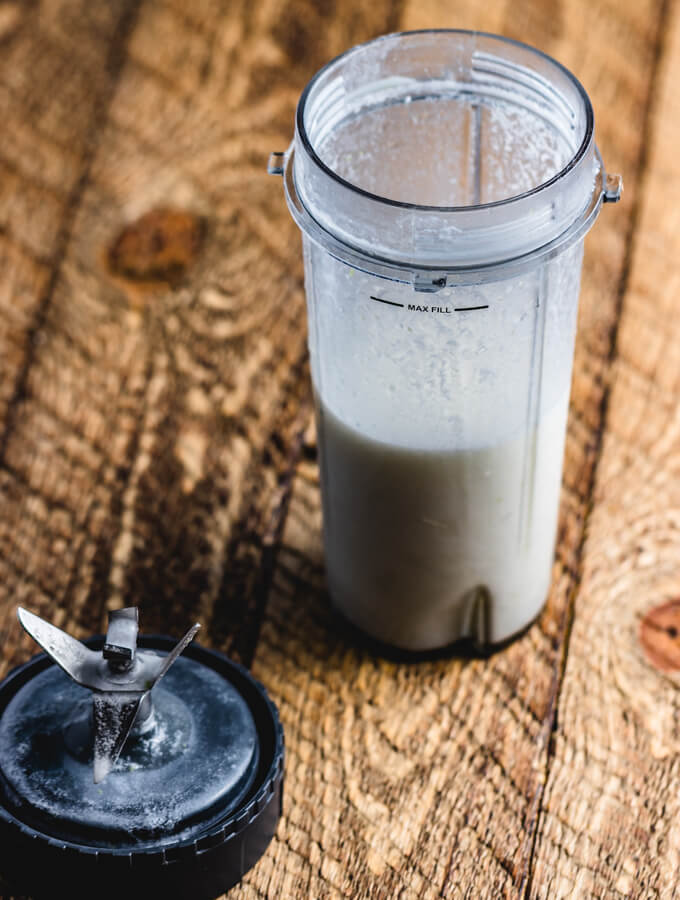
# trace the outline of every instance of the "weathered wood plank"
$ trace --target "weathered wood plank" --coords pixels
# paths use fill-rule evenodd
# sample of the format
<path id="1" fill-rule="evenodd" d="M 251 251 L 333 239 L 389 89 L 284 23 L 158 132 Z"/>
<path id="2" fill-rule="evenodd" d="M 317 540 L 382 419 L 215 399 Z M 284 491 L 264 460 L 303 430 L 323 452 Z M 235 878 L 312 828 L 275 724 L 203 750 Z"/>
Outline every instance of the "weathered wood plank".
<path id="1" fill-rule="evenodd" d="M 613 214 L 608 209 L 588 240 L 568 440 L 560 536 L 553 591 L 544 617 L 525 637 L 487 662 L 454 660 L 406 666 L 378 660 L 353 648 L 330 614 L 323 579 L 318 482 L 315 465 L 307 457 L 299 464 L 254 667 L 279 702 L 286 730 L 289 759 L 285 816 L 276 845 L 235 896 L 487 897 L 518 896 L 527 890 L 538 811 L 545 779 L 573 592 L 580 576 L 580 554 L 602 423 L 602 402 L 609 369 L 637 185 L 646 112 L 660 24 L 660 3 L 612 8 L 570 0 L 547 8 L 537 3 L 477 5 L 464 3 L 453 15 L 448 4 L 435 1 L 406 4 L 402 18 L 403 27 L 461 25 L 504 32 L 536 44 L 571 66 L 585 83 L 595 103 L 600 147 L 611 169 L 626 172 L 627 202 Z M 589 34 L 587 55 L 582 35 Z"/>
<path id="2" fill-rule="evenodd" d="M 266 531 L 260 520 L 260 494 L 276 505 L 278 468 L 284 468 L 290 440 L 277 425 L 295 422 L 304 349 L 299 291 L 299 266 L 285 240 L 272 250 L 258 234 L 257 196 L 249 207 L 244 190 L 238 202 L 218 188 L 202 156 L 238 170 L 248 147 L 245 140 L 228 141 L 230 68 L 206 67 L 205 92 L 186 109 L 195 86 L 189 66 L 167 73 L 135 55 L 154 42 L 163 15 L 175 30 L 164 35 L 181 59 L 199 44 L 207 61 L 223 55 L 209 19 L 199 31 L 169 7 L 149 3 L 141 10 L 115 96 L 99 116 L 95 151 L 70 213 L 68 246 L 65 238 L 51 276 L 49 303 L 33 299 L 45 311 L 17 324 L 18 340 L 34 337 L 14 403 L 0 476 L 5 502 L 0 537 L 2 576 L 2 624 L 6 636 L 3 668 L 26 653 L 13 617 L 14 604 L 22 599 L 85 631 L 101 628 L 104 608 L 131 598 L 145 606 L 148 630 L 171 629 L 173 606 L 181 625 L 199 613 L 217 640 L 251 603 Z M 107 252 L 123 225 L 158 206 L 188 210 L 205 224 L 205 236 L 190 274 L 176 283 L 131 284 L 107 271 Z M 68 56 L 60 73 L 66 100 L 82 81 L 77 58 L 69 69 Z M 32 189 L 31 178 L 17 171 L 17 196 L 24 202 Z M 40 51 L 34 32 L 28 31 L 23 55 L 30 60 Z M 78 12 L 66 5 L 51 16 L 53 24 Z M 223 582 L 222 573 L 241 566 L 241 581 Z M 10 95 L 18 116 L 24 113 L 25 97 Z M 281 215 L 282 228 L 290 245 L 294 227 Z M 49 33 L 54 44 L 61 40 L 56 23 Z M 191 165 L 203 175 L 203 184 L 194 177 Z M 224 606 L 212 609 L 218 593 Z M 29 63 L 14 60 L 19 72 Z"/>
<path id="3" fill-rule="evenodd" d="M 252 651 L 259 608 L 270 569 L 268 553 L 284 511 L 290 455 L 307 420 L 309 407 L 299 245 L 295 227 L 281 204 L 271 210 L 273 185 L 264 173 L 267 152 L 287 143 L 296 100 L 306 78 L 298 54 L 313 29 L 318 38 L 307 56 L 313 66 L 358 39 L 394 27 L 391 3 L 378 3 L 346 20 L 304 5 L 290 10 L 280 3 L 207 7 L 143 3 L 129 41 L 107 35 L 104 22 L 93 37 L 111 48 L 107 69 L 105 53 L 85 46 L 47 72 L 60 89 L 56 108 L 72 106 L 81 81 L 96 87 L 98 74 L 84 80 L 78 66 L 96 55 L 101 71 L 116 68 L 116 93 L 101 100 L 85 174 L 72 164 L 77 193 L 71 198 L 67 224 L 49 246 L 43 218 L 30 230 L 22 216 L 12 233 L 17 255 L 46 252 L 44 284 L 30 284 L 17 263 L 17 284 L 27 283 L 32 305 L 23 317 L 15 312 L 15 342 L 30 345 L 30 354 L 17 364 L 21 385 L 13 391 L 0 478 L 4 500 L 0 534 L 0 623 L 4 640 L 2 671 L 32 651 L 14 621 L 14 604 L 25 601 L 81 634 L 103 627 L 105 608 L 126 602 L 139 602 L 147 630 L 180 630 L 192 616 L 203 619 L 206 640 L 247 658 Z M 126 268 L 108 254 L 124 226 L 156 209 L 185 210 L 202 223 L 200 247 L 182 271 L 144 279 L 144 265 L 155 266 L 149 246 L 168 243 L 168 235 L 131 230 Z M 8 99 L 11 114 L 39 124 L 56 141 L 56 114 L 43 83 L 34 102 L 20 92 L 34 59 L 41 59 L 40 30 L 14 31 L 9 40 Z M 50 199 L 49 186 L 60 178 L 36 156 L 11 164 L 17 198 L 6 204 L 12 215 L 33 196 Z M 83 42 L 64 36 L 78 11 L 67 3 L 40 12 L 49 46 Z M 63 144 L 73 156 L 75 135 L 67 131 Z"/>
<path id="4" fill-rule="evenodd" d="M 58 410 L 50 414 L 44 404 L 36 403 L 34 416 L 28 415 L 34 366 L 45 340 L 46 323 L 63 291 L 61 272 L 72 236 L 76 212 L 89 177 L 101 125 L 120 71 L 123 48 L 134 19 L 136 4 L 128 0 L 93 9 L 88 3 L 16 4 L 16 15 L 3 35 L 3 52 L 0 58 L 0 101 L 3 121 L 2 164 L 10 176 L 0 181 L 0 254 L 5 262 L 1 287 L 3 376 L 0 394 L 0 490 L 3 500 L 3 519 L 0 528 L 0 567 L 3 587 L 0 629 L 3 639 L 3 671 L 11 660 L 16 624 L 11 617 L 16 602 L 26 601 L 46 610 L 72 582 L 71 566 L 83 554 L 83 534 L 91 524 L 89 510 L 97 505 L 99 457 L 77 422 L 88 416 L 83 409 L 60 422 Z M 45 386 L 48 393 L 62 383 L 65 390 L 60 402 L 69 405 L 68 388 L 73 368 L 55 361 Z M 19 452 L 16 439 L 23 427 L 30 438 Z"/>
<path id="5" fill-rule="evenodd" d="M 680 187 L 676 148 L 680 137 L 678 82 L 680 75 L 680 14 L 672 4 L 664 38 L 662 66 L 652 94 L 653 116 L 630 273 L 619 330 L 604 441 L 583 557 L 583 578 L 578 591 L 554 743 L 554 753 L 541 811 L 531 895 L 551 899 L 581 895 L 596 898 L 668 898 L 678 896 L 680 854 L 679 681 L 676 673 L 657 671 L 645 658 L 638 640 L 640 621 L 649 610 L 680 595 L 678 548 L 680 524 L 680 337 L 677 259 L 680 248 L 674 199 Z M 677 644 L 671 633 L 663 638 Z"/>
<path id="6" fill-rule="evenodd" d="M 81 185 L 89 165 L 101 104 L 105 103 L 115 79 L 115 53 L 129 20 L 129 2 L 108 3 L 105 13 L 90 9 L 87 3 L 72 2 L 71 17 L 79 23 L 79 42 L 70 31 L 64 36 L 56 27 L 58 9 L 45 10 L 32 3 L 4 3 L 0 17 L 0 117 L 4 126 L 0 154 L 0 304 L 0 357 L 3 363 L 0 396 L 0 446 L 4 445 L 7 427 L 11 427 L 13 411 L 6 412 L 22 392 L 26 369 L 33 353 L 32 341 L 54 285 L 54 277 L 67 241 Z M 108 68 L 101 64 L 110 55 Z"/>

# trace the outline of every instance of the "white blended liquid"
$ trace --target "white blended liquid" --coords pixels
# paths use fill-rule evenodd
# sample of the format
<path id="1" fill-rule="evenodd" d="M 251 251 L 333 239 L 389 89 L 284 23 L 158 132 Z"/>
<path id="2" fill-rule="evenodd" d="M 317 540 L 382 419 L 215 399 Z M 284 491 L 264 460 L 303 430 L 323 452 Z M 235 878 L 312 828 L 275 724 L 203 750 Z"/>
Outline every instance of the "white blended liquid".
<path id="1" fill-rule="evenodd" d="M 557 523 L 567 404 L 567 397 L 541 418 L 534 432 L 477 449 L 427 451 L 385 444 L 365 436 L 343 424 L 329 409 L 319 405 L 319 421 L 327 578 L 334 603 L 349 620 L 379 640 L 409 650 L 432 649 L 469 635 L 483 643 L 503 640 L 525 627 L 540 612 L 549 588 Z"/>

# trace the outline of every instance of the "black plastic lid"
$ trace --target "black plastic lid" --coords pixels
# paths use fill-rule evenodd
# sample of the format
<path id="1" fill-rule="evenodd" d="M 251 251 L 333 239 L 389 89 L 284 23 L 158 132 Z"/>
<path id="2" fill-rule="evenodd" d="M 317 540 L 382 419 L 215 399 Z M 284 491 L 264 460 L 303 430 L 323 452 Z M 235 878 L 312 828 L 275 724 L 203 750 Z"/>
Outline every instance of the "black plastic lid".
<path id="1" fill-rule="evenodd" d="M 191 643 L 153 691 L 153 722 L 128 738 L 113 768 L 99 784 L 92 781 L 92 693 L 74 682 L 43 653 L 13 671 L 0 685 L 0 873 L 15 890 L 35 897 L 110 898 L 214 898 L 236 884 L 264 853 L 275 831 L 281 813 L 284 752 L 283 733 L 274 704 L 248 671 L 222 654 Z M 139 650 L 169 653 L 177 643 L 167 636 L 139 637 Z M 104 647 L 103 637 L 84 642 L 94 651 Z"/>

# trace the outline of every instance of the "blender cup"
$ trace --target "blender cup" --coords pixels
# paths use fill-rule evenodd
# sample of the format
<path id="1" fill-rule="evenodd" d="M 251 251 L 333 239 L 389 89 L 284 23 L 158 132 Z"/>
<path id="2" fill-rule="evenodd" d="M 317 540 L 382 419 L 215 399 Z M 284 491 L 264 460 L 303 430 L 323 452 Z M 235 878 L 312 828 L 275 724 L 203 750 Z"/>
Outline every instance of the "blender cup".
<path id="1" fill-rule="evenodd" d="M 500 642 L 522 630 L 539 614 L 549 590 L 556 532 L 584 236 L 604 202 L 619 200 L 622 179 L 606 175 L 593 136 L 593 111 L 583 87 L 562 65 L 527 45 L 486 33 L 440 30 L 389 35 L 351 49 L 322 68 L 305 88 L 298 106 L 294 141 L 288 151 L 271 156 L 268 171 L 283 176 L 287 203 L 303 237 L 311 367 L 317 414 L 327 577 L 333 603 L 345 617 L 376 640 L 419 652 L 468 638 L 483 646 Z"/>

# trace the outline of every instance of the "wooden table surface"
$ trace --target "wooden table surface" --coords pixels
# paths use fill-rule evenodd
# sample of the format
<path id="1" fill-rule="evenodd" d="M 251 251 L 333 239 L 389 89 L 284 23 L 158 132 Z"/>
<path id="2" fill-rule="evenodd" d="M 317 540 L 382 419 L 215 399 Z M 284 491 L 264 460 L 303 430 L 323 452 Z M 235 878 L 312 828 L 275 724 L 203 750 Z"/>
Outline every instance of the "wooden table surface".
<path id="1" fill-rule="evenodd" d="M 680 648 L 674 608 L 646 628 L 661 655 L 654 667 L 640 648 L 640 626 L 647 612 L 680 596 L 680 211 L 680 8 L 668 0 L 295 0 L 0 0 L 0 633 L 3 674 L 36 650 L 17 625 L 14 608 L 21 602 L 81 637 L 105 629 L 107 609 L 139 603 L 144 630 L 180 634 L 195 618 L 203 622 L 202 640 L 249 665 L 279 705 L 288 742 L 284 817 L 268 853 L 230 896 L 238 898 L 563 898 L 680 897 Z M 597 140 L 609 170 L 625 174 L 624 200 L 605 208 L 587 241 L 554 583 L 546 612 L 524 637 L 488 660 L 450 659 L 405 665 L 374 658 L 337 632 L 327 602 L 320 535 L 319 487 L 307 360 L 300 238 L 286 210 L 280 182 L 265 175 L 268 152 L 288 146 L 298 92 L 322 63 L 354 43 L 393 30 L 448 26 L 479 28 L 525 40 L 556 56 L 583 80 L 595 107 Z"/>

